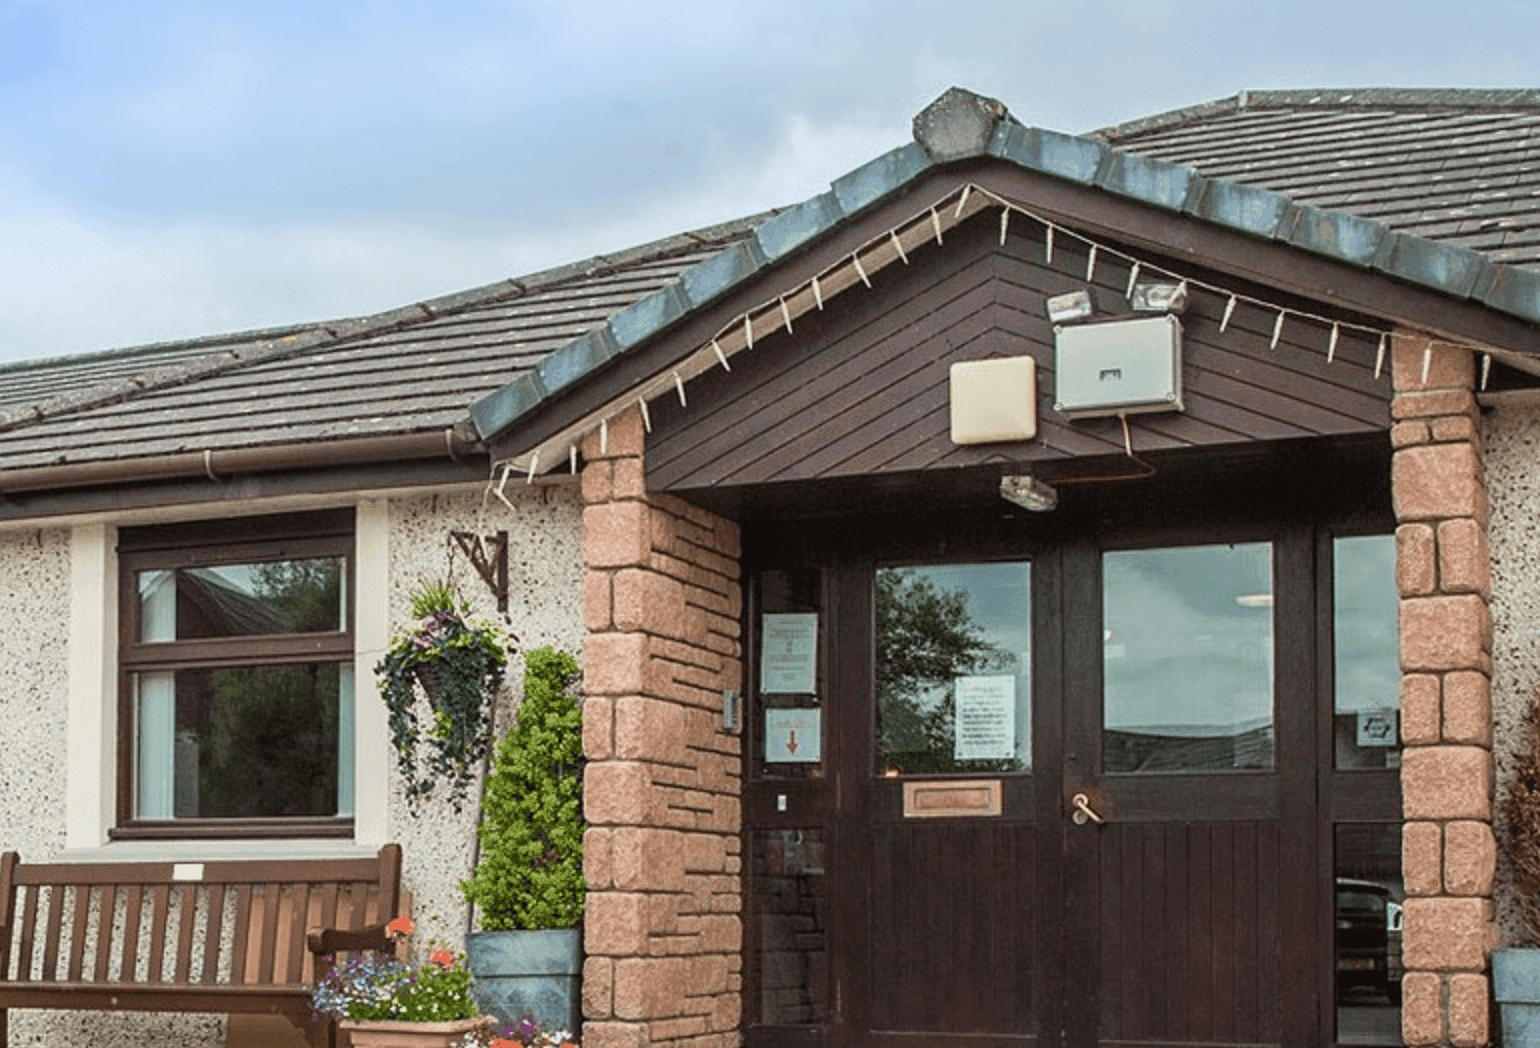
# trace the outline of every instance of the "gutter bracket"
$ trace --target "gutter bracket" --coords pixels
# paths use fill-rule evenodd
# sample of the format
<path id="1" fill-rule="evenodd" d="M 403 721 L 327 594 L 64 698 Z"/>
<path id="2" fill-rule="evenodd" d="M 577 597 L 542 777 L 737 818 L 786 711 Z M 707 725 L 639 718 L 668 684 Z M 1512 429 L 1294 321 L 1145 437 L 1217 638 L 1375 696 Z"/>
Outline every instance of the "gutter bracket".
<path id="1" fill-rule="evenodd" d="M 460 549 L 464 552 L 479 575 L 497 599 L 499 612 L 506 619 L 508 611 L 509 577 L 508 564 L 508 531 L 500 531 L 493 535 L 482 536 L 472 532 L 452 531 L 451 536 Z"/>

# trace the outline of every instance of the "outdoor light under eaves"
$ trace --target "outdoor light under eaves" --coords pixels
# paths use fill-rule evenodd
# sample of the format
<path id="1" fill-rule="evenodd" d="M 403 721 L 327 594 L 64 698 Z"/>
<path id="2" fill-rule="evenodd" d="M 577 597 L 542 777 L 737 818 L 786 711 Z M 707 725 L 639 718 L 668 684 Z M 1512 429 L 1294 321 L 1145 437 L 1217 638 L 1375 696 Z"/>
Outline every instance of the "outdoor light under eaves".
<path id="1" fill-rule="evenodd" d="M 1094 304 L 1089 291 L 1083 290 L 1049 297 L 1045 301 L 1045 310 L 1051 323 L 1057 325 L 1071 323 L 1089 318 L 1094 313 Z"/>
<path id="2" fill-rule="evenodd" d="M 1049 485 L 1030 475 L 1002 475 L 1000 483 L 1000 493 L 1002 498 L 1016 505 L 1033 512 L 1049 512 L 1056 508 L 1058 500 L 1057 491 Z"/>

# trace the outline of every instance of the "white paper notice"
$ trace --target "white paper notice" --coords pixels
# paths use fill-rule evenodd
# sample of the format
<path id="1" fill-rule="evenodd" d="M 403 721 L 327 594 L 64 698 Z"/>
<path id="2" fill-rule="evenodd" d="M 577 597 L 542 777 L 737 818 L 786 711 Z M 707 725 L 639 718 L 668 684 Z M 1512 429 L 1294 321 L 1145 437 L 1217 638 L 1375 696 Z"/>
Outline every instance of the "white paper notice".
<path id="1" fill-rule="evenodd" d="M 819 762 L 821 758 L 821 710 L 814 708 L 775 708 L 766 710 L 766 751 L 765 758 L 767 762 Z"/>
<path id="2" fill-rule="evenodd" d="M 816 653 L 818 621 L 817 613 L 769 613 L 762 615 L 761 671 L 760 689 L 763 694 L 814 694 L 816 690 Z"/>
<path id="3" fill-rule="evenodd" d="M 1016 756 L 1015 727 L 1015 676 L 967 676 L 955 678 L 955 726 L 954 757 L 958 760 L 993 760 L 1012 759 Z"/>

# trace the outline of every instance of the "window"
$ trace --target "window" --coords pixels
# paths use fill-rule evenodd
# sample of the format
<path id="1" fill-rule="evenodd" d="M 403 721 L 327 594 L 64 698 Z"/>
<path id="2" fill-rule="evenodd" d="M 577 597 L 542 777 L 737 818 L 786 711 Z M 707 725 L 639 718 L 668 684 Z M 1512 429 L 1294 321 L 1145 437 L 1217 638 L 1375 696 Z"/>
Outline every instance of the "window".
<path id="1" fill-rule="evenodd" d="M 352 510 L 122 529 L 119 534 L 119 694 L 118 817 L 114 837 L 255 836 L 346 836 L 352 832 L 354 723 L 353 514 Z"/>

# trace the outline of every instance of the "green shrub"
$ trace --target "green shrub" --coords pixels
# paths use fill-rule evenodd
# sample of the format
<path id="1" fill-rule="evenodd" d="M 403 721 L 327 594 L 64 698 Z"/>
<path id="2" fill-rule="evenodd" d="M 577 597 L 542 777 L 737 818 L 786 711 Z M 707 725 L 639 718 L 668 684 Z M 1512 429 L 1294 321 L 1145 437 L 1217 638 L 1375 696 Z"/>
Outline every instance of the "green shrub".
<path id="1" fill-rule="evenodd" d="M 460 885 L 466 900 L 480 908 L 483 930 L 572 928 L 582 917 L 585 889 L 582 867 L 582 716 L 577 698 L 567 692 L 580 670 L 573 656 L 545 646 L 525 654 L 524 698 L 517 712 L 517 724 L 499 744 L 487 781 L 479 830 L 483 854 L 471 878 Z"/>

